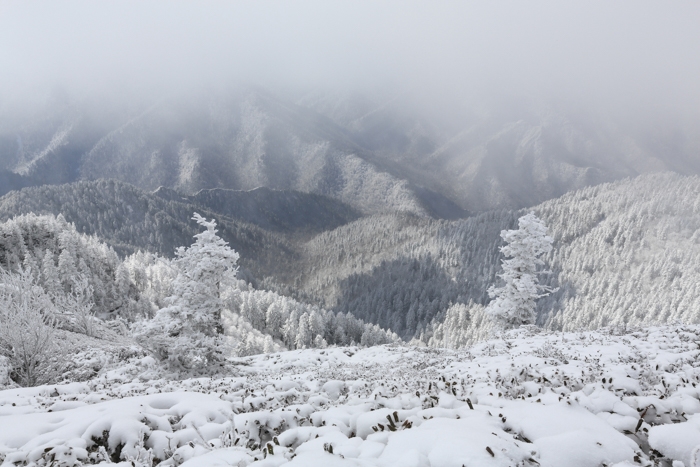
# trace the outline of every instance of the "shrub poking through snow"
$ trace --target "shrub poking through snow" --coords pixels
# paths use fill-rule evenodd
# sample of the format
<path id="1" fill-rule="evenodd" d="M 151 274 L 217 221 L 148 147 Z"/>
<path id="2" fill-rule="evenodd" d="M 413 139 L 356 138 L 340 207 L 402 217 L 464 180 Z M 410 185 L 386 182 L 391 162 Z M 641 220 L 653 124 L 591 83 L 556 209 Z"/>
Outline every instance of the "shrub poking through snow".
<path id="1" fill-rule="evenodd" d="M 459 465 L 543 467 L 568 466 L 651 466 L 697 465 L 700 430 L 699 369 L 697 362 L 700 325 L 666 327 L 625 333 L 593 332 L 531 334 L 528 328 L 509 331 L 500 338 L 457 351 L 414 347 L 331 348 L 300 350 L 232 359 L 237 371 L 235 376 L 178 380 L 138 378 L 128 367 L 116 367 L 87 382 L 0 391 L 0 464 L 7 465 L 63 466 L 114 463 L 126 466 L 213 467 L 223 465 L 251 466 L 322 466 L 339 465 L 377 467 L 409 465 L 434 466 Z M 139 358 L 131 363 L 151 366 L 152 357 Z"/>

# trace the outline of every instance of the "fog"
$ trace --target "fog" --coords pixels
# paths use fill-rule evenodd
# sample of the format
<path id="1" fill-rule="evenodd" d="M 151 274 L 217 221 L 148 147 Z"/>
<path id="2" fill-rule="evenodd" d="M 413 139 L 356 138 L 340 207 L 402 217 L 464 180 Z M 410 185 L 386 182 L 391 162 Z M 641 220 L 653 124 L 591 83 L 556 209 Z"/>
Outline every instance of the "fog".
<path id="1" fill-rule="evenodd" d="M 3 100 L 27 102 L 59 89 L 75 96 L 150 96 L 166 90 L 184 91 L 231 82 L 255 83 L 266 87 L 341 90 L 399 89 L 425 101 L 452 103 L 468 96 L 489 95 L 527 96 L 615 107 L 634 105 L 654 112 L 695 113 L 700 106 L 700 5 L 696 2 L 557 2 L 250 2 L 33 2 L 5 1 L 0 4 L 0 76 Z"/>

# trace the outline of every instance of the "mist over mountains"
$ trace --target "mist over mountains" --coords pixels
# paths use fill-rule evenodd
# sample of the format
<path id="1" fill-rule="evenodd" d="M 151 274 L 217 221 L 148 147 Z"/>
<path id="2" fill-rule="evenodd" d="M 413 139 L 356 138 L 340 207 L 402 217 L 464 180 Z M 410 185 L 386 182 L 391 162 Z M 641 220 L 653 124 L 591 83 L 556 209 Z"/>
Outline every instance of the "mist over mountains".
<path id="1" fill-rule="evenodd" d="M 191 195 L 209 189 L 249 190 L 260 187 L 322 195 L 345 203 L 362 214 L 376 214 L 403 211 L 436 218 L 454 219 L 491 209 L 529 207 L 574 189 L 645 173 L 668 170 L 683 174 L 700 173 L 697 154 L 700 142 L 697 132 L 680 121 L 653 127 L 650 122 L 634 124 L 628 118 L 546 104 L 537 100 L 473 101 L 458 115 L 431 118 L 434 114 L 414 104 L 406 94 L 310 93 L 291 92 L 286 98 L 259 88 L 241 87 L 163 99 L 133 108 L 125 105 L 108 107 L 95 119 L 94 104 L 63 102 L 64 107 L 48 108 L 42 118 L 34 117 L 3 126 L 0 136 L 0 159 L 4 192 L 27 186 L 109 178 L 120 180 L 151 192 L 161 186 Z"/>
<path id="2" fill-rule="evenodd" d="M 567 194 L 634 176 L 642 178 L 603 186 L 631 199 L 652 191 L 669 206 L 691 203 L 674 186 L 672 173 L 700 174 L 697 133 L 679 118 L 654 127 L 625 113 L 609 113 L 531 98 L 470 98 L 460 107 L 427 106 L 403 91 L 356 92 L 281 90 L 239 85 L 187 94 L 170 94 L 155 101 L 130 101 L 98 108 L 95 103 L 77 102 L 59 94 L 47 111 L 4 125 L 0 136 L 5 196 L 0 199 L 0 218 L 6 220 L 23 213 L 62 215 L 81 232 L 100 237 L 122 255 L 144 250 L 170 257 L 197 232 L 190 215 L 196 211 L 219 222 L 222 237 L 241 255 L 241 277 L 255 285 L 330 310 L 350 314 L 407 338 L 430 338 L 433 329 L 458 305 L 477 313 L 489 300 L 487 292 L 499 269 L 500 230 L 512 228 L 525 208 L 534 210 L 549 225 L 555 237 L 591 213 L 585 210 L 570 220 L 547 216 L 546 212 L 574 212 L 579 202 Z M 594 313 L 586 320 L 570 311 L 571 299 L 581 306 L 591 296 L 563 276 L 580 267 L 561 259 L 551 277 L 559 292 L 539 304 L 540 323 L 572 330 L 571 321 L 586 327 L 610 323 Z M 606 199 L 607 220 L 625 218 L 625 209 Z M 648 322 L 618 310 L 614 322 Z M 685 305 L 660 316 L 696 316 Z M 643 239 L 657 236 L 651 222 L 637 235 Z M 678 222 L 693 222 L 695 214 L 678 214 Z M 646 239 L 633 248 L 645 251 L 653 242 Z M 656 273 L 649 290 L 655 290 Z"/>
<path id="3" fill-rule="evenodd" d="M 619 0 L 614 2 L 460 2 L 316 0 L 197 2 L 120 0 L 43 2 L 0 0 L 0 465 L 127 465 L 135 467 L 296 466 L 623 466 L 654 467 L 700 466 L 700 3 Z"/>
<path id="4" fill-rule="evenodd" d="M 696 174 L 700 169 L 698 132 L 676 121 L 638 120 L 628 113 L 609 113 L 579 104 L 550 102 L 533 98 L 476 99 L 468 103 L 460 116 L 425 118 L 405 103 L 409 96 L 364 109 L 366 113 L 353 119 L 336 110 L 326 110 L 338 121 L 348 121 L 347 126 L 366 147 L 404 169 L 407 178 L 416 180 L 454 200 L 463 208 L 476 212 L 490 209 L 527 207 L 561 195 L 571 190 L 650 172 L 673 171 L 683 174 Z"/>

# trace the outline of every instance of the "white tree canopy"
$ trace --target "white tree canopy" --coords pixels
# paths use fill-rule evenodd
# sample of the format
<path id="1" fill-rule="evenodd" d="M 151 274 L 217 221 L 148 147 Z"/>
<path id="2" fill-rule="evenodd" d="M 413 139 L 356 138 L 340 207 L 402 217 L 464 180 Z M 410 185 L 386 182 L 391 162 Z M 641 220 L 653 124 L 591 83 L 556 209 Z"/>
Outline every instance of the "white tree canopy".
<path id="1" fill-rule="evenodd" d="M 60 376 L 63 365 L 61 352 L 56 343 L 56 309 L 50 297 L 41 286 L 37 285 L 30 270 L 20 269 L 18 273 L 11 273 L 0 267 L 0 355 L 8 358 L 15 379 L 21 386 L 32 386 L 54 382 Z"/>
<path id="2" fill-rule="evenodd" d="M 539 298 L 550 294 L 554 290 L 540 284 L 537 275 L 547 271 L 537 269 L 545 264 L 541 256 L 551 251 L 553 239 L 547 235 L 547 228 L 544 224 L 534 213 L 530 213 L 518 219 L 519 229 L 515 230 L 503 230 L 500 235 L 507 244 L 499 249 L 505 256 L 511 258 L 502 260 L 502 273 L 498 275 L 505 283 L 500 287 L 491 286 L 488 291 L 489 295 L 493 299 L 486 308 L 486 312 L 498 327 L 506 329 L 514 328 L 523 325 L 530 325 L 535 323 L 535 301 Z"/>
<path id="3" fill-rule="evenodd" d="M 144 331 L 142 340 L 160 357 L 169 361 L 171 366 L 189 369 L 205 367 L 222 359 L 221 338 L 223 331 L 221 314 L 225 306 L 222 293 L 227 283 L 235 278 L 239 256 L 227 243 L 217 235 L 215 220 L 208 221 L 195 212 L 193 219 L 207 229 L 195 236 L 196 242 L 187 248 L 181 247 L 177 249 L 174 263 L 177 269 L 177 275 L 172 284 L 173 295 L 167 299 L 167 306 L 159 311 Z"/>
<path id="4" fill-rule="evenodd" d="M 208 221 L 198 214 L 194 213 L 193 219 L 206 230 L 194 236 L 197 241 L 188 248 L 181 247 L 177 249 L 175 264 L 179 273 L 173 284 L 175 294 L 172 298 L 173 305 L 179 306 L 184 314 L 181 316 L 188 326 L 207 335 L 221 334 L 221 312 L 225 306 L 221 294 L 225 285 L 234 278 L 238 269 L 236 265 L 240 255 L 228 246 L 228 243 L 217 235 L 216 224 L 214 220 Z"/>

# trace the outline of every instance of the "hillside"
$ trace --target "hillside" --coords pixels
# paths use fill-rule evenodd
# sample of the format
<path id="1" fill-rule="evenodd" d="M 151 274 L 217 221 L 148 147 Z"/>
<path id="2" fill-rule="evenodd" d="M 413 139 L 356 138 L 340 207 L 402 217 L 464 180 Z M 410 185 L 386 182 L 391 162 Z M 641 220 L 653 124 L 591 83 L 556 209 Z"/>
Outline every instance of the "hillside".
<path id="1" fill-rule="evenodd" d="M 310 349 L 233 359 L 231 373 L 209 378 L 171 380 L 162 378 L 152 357 L 135 356 L 112 362 L 85 382 L 0 390 L 0 461 L 9 464 L 28 462 L 81 465 L 112 462 L 150 467 L 155 465 L 210 466 L 388 466 L 457 467 L 464 465 L 493 466 L 665 466 L 676 460 L 693 466 L 699 427 L 697 347 L 700 331 L 697 326 L 670 326 L 617 334 L 606 332 L 547 333 L 524 329 L 461 351 L 392 346 Z"/>
<path id="2" fill-rule="evenodd" d="M 308 237 L 327 230 L 332 230 L 339 226 L 358 219 L 360 215 L 356 210 L 341 202 L 327 197 L 290 190 L 273 190 L 266 187 L 261 187 L 247 191 L 221 189 L 201 190 L 193 195 L 183 195 L 162 186 L 153 194 L 167 200 L 195 204 L 222 215 L 250 223 L 269 231 Z"/>
<path id="3" fill-rule="evenodd" d="M 551 328 L 568 330 L 604 326 L 637 326 L 676 321 L 697 323 L 700 319 L 700 307 L 697 301 L 700 257 L 700 178 L 665 174 L 645 176 L 582 190 L 542 204 L 535 209 L 552 228 L 557 247 L 549 261 L 554 273 L 551 283 L 560 287 L 560 292 L 542 302 L 542 322 Z"/>
<path id="4" fill-rule="evenodd" d="M 94 313 L 101 318 L 113 317 L 120 313 L 125 317 L 138 313 L 148 314 L 150 307 L 138 302 L 140 298 L 139 293 L 120 277 L 120 259 L 114 251 L 95 237 L 81 234 L 62 217 L 42 216 L 31 213 L 14 217 L 8 221 L 0 223 L 0 269 L 7 271 L 15 271 L 21 268 L 29 272 L 37 283 L 41 284 L 46 291 L 54 294 L 73 290 L 76 281 L 83 277 L 87 280 Z"/>
<path id="5" fill-rule="evenodd" d="M 173 201 L 138 189 L 115 181 L 96 181 L 63 186 L 25 189 L 0 198 L 0 220 L 25 212 L 60 213 L 81 232 L 95 234 L 123 253 L 141 248 L 171 257 L 177 246 L 188 245 L 196 231 L 189 218 L 194 211 L 219 219 L 221 234 L 241 255 L 241 263 L 250 274 L 241 276 L 304 302 L 339 312 L 350 313 L 367 322 L 378 324 L 407 338 L 420 337 L 428 343 L 437 325 L 447 319 L 464 329 L 463 343 L 485 335 L 482 305 L 488 303 L 487 287 L 495 283 L 500 267 L 500 230 L 513 228 L 523 211 L 495 211 L 456 221 L 440 221 L 406 213 L 364 217 L 335 228 L 337 222 L 346 222 L 351 211 L 335 210 L 336 202 L 306 195 L 285 196 L 278 211 L 268 211 L 255 218 L 244 202 L 232 203 L 231 198 L 251 195 L 253 205 L 263 197 L 281 194 L 261 189 L 247 192 L 211 191 Z M 667 174 L 652 174 L 577 191 L 532 208 L 551 229 L 555 250 L 547 260 L 553 273 L 541 279 L 559 291 L 538 302 L 538 323 L 550 329 L 591 329 L 608 325 L 647 325 L 679 321 L 691 323 L 700 322 L 700 310 L 694 300 L 700 280 L 698 232 L 700 215 L 697 199 L 700 188 L 699 178 Z M 328 229 L 305 241 L 294 232 L 296 215 L 288 216 L 289 204 L 302 199 L 298 209 L 314 208 L 307 215 L 318 213 L 315 230 Z"/>
<path id="6" fill-rule="evenodd" d="M 539 323 L 551 329 L 591 329 L 607 325 L 646 325 L 676 321 L 700 323 L 700 311 L 694 298 L 700 281 L 698 231 L 700 227 L 700 178 L 666 174 L 648 175 L 576 191 L 532 208 L 550 228 L 555 250 L 547 260 L 553 273 L 541 279 L 559 291 L 538 303 Z M 525 212 L 495 211 L 458 221 L 448 222 L 405 216 L 368 217 L 321 235 L 306 243 L 301 264 L 304 270 L 297 286 L 305 299 L 354 314 L 407 336 L 424 331 L 429 336 L 429 324 L 434 318 L 441 322 L 452 303 L 478 306 L 488 303 L 487 287 L 495 283 L 500 266 L 500 230 L 514 228 L 517 218 Z"/>
<path id="7" fill-rule="evenodd" d="M 172 258 L 177 247 L 191 244 L 193 236 L 199 231 L 191 218 L 196 211 L 209 218 L 215 217 L 219 223 L 220 234 L 236 250 L 241 254 L 241 264 L 255 276 L 261 278 L 272 273 L 284 274 L 286 264 L 294 261 L 295 253 L 284 239 L 246 222 L 232 219 L 202 208 L 202 206 L 167 200 L 124 183 L 111 180 L 100 180 L 55 186 L 34 187 L 12 192 L 0 198 L 0 220 L 6 220 L 23 213 L 62 214 L 66 221 L 74 224 L 79 232 L 98 236 L 122 254 L 129 254 L 140 249 Z"/>

